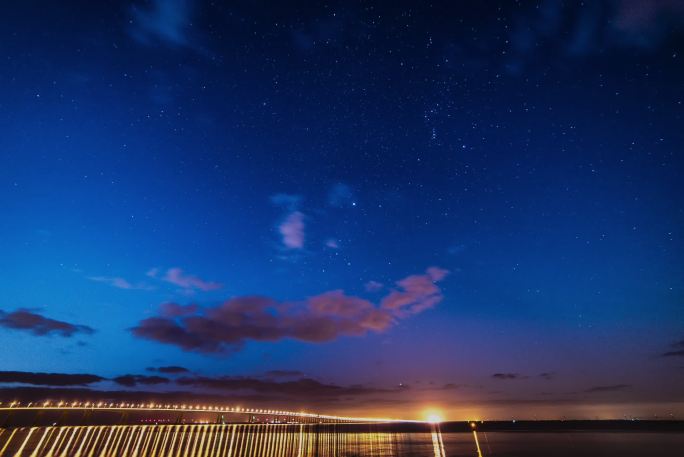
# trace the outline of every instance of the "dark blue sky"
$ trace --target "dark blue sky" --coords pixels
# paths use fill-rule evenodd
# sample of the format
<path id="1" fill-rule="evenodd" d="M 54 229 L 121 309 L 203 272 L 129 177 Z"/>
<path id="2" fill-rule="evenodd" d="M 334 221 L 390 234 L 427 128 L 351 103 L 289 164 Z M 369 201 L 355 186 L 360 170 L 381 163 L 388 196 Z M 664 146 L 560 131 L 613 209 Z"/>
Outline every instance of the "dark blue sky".
<path id="1" fill-rule="evenodd" d="M 531 417 L 615 417 L 684 414 L 684 286 L 683 195 L 684 7 L 679 1 L 529 2 L 307 2 L 158 0 L 146 2 L 15 2 L 3 6 L 0 22 L 0 345 L 4 350 L 5 396 L 24 386 L 203 392 L 265 404 L 311 405 L 331 412 L 360 411 L 414 417 L 432 405 L 455 417 L 511 417 L 524 404 Z M 56 384 L 49 377 L 39 382 L 27 373 L 93 374 L 106 379 Z M 162 366 L 182 366 L 189 371 L 148 379 Z M 132 386 L 112 379 L 125 374 L 142 375 Z M 314 403 L 307 395 L 312 384 L 322 391 Z"/>

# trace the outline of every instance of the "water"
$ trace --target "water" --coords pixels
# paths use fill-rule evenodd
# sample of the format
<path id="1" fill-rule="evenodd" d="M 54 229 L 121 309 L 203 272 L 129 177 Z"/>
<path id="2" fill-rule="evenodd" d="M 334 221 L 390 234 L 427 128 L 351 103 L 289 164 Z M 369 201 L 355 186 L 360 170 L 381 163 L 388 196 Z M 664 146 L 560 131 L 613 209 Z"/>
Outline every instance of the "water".
<path id="1" fill-rule="evenodd" d="M 54 457 L 155 456 L 188 456 L 193 457 L 218 456 L 241 457 L 417 457 L 478 456 L 477 438 L 482 456 L 515 457 L 565 457 L 590 456 L 594 457 L 669 456 L 682 455 L 684 447 L 684 433 L 578 432 L 554 433 L 489 432 L 485 433 L 441 433 L 437 427 L 423 433 L 374 432 L 370 426 L 368 432 L 345 430 L 344 426 L 329 424 L 273 425 L 233 424 L 229 425 L 149 425 L 32 427 L 0 429 L 0 456 Z"/>

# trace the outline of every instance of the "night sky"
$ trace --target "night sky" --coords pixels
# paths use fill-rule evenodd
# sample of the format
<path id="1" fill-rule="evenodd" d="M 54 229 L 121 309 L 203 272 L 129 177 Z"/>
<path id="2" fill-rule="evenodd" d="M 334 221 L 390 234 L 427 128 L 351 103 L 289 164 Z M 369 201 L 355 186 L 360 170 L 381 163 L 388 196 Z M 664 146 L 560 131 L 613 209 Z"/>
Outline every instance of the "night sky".
<path id="1" fill-rule="evenodd" d="M 677 0 L 490 2 L 329 1 L 323 2 L 160 0 L 156 1 L 26 1 L 3 3 L 0 24 L 0 400 L 19 395 L 49 397 L 112 395 L 218 398 L 228 404 L 306 408 L 324 412 L 419 417 L 432 407 L 450 418 L 677 417 L 684 415 L 684 121 L 684 3 Z"/>

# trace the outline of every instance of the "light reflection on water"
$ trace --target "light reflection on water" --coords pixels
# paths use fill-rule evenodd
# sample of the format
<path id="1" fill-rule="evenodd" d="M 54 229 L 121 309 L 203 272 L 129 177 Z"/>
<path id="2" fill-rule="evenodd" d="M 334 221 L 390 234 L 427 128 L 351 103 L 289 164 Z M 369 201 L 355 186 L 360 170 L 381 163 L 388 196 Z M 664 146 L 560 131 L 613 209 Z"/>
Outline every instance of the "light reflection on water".
<path id="1" fill-rule="evenodd" d="M 622 433 L 618 432 L 524 433 L 498 432 L 442 433 L 438 425 L 423 433 L 409 433 L 374 431 L 372 426 L 368 426 L 368 432 L 346 429 L 341 425 L 327 424 L 276 425 L 232 424 L 228 425 L 145 425 L 33 427 L 0 429 L 0 457 L 10 456 L 41 457 L 172 456 L 207 457 L 211 456 L 242 457 L 453 457 L 459 456 L 500 457 L 604 457 L 647 457 L 680 455 L 684 445 L 684 433 Z"/>
<path id="2" fill-rule="evenodd" d="M 331 424 L 266 425 L 246 424 L 226 425 L 144 425 L 31 427 L 0 430 L 0 456 L 54 457 L 159 456 L 181 456 L 202 457 L 215 456 L 238 457 L 389 457 L 443 457 L 447 456 L 439 427 L 433 427 L 430 433 L 350 432 Z"/>

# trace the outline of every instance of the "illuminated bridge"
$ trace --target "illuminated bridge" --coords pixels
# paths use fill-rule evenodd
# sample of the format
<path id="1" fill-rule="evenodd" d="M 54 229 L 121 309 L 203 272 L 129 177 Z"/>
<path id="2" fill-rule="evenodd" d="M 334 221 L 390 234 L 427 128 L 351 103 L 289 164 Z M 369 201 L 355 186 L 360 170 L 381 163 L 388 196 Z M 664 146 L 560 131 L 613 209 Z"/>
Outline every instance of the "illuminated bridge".
<path id="1" fill-rule="evenodd" d="M 206 405 L 182 405 L 147 403 L 63 402 L 21 403 L 13 402 L 0 405 L 0 456 L 27 457 L 104 457 L 125 456 L 148 457 L 158 456 L 195 457 L 223 456 L 236 457 L 328 457 L 351 456 L 393 457 L 400 455 L 425 455 L 445 457 L 444 446 L 439 425 L 430 425 L 417 421 L 407 421 L 420 429 L 410 440 L 401 439 L 407 434 L 391 432 L 387 427 L 404 426 L 408 422 L 382 418 L 350 417 L 278 410 Z M 96 414 L 118 417 L 117 422 L 104 425 Z M 71 424 L 67 425 L 65 420 L 47 420 L 48 416 L 63 418 L 59 414 L 71 414 Z M 175 419 L 168 420 L 160 419 L 164 415 Z M 133 415 L 123 420 L 126 414 Z"/>
<path id="2" fill-rule="evenodd" d="M 0 403 L 0 411 L 10 415 L 14 413 L 34 412 L 38 413 L 79 411 L 85 414 L 99 412 L 142 413 L 162 413 L 180 418 L 185 414 L 199 414 L 205 417 L 212 416 L 215 420 L 201 420 L 205 423 L 211 422 L 218 423 L 231 422 L 302 423 L 378 423 L 401 422 L 417 422 L 383 418 L 353 417 L 345 416 L 325 415 L 299 411 L 299 412 L 280 410 L 221 406 L 211 405 L 183 404 L 104 402 L 54 402 L 47 401 L 22 404 L 18 402 Z"/>

